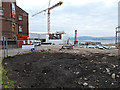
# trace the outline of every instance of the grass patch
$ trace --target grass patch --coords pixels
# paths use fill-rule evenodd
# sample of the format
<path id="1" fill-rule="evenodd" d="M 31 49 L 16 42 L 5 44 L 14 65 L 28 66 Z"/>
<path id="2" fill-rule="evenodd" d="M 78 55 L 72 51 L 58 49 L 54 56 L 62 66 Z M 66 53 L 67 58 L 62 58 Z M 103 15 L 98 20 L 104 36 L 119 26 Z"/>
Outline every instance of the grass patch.
<path id="1" fill-rule="evenodd" d="M 4 69 L 4 65 L 3 67 L 1 63 L 0 69 L 0 73 L 2 77 L 1 76 L 0 80 L 2 84 L 2 87 L 5 88 L 14 88 L 14 86 L 15 82 L 9 79 L 7 75 L 7 71 Z M 4 64 L 7 65 L 7 63 Z"/>
<path id="2" fill-rule="evenodd" d="M 2 69 L 2 86 L 5 88 L 13 88 L 14 86 L 15 81 L 14 83 L 14 81 L 10 80 L 9 79 L 6 74 L 7 74 L 7 72 L 3 67 Z"/>

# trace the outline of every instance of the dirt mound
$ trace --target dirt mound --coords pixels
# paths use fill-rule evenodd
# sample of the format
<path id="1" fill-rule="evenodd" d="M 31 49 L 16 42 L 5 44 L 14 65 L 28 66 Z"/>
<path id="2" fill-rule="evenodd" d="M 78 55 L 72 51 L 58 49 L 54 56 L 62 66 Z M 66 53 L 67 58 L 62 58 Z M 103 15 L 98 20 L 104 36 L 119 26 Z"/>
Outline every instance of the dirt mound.
<path id="1" fill-rule="evenodd" d="M 83 55 L 85 54 L 77 55 L 76 53 L 76 55 L 64 53 L 40 53 L 36 52 L 38 53 L 31 53 L 23 55 L 20 55 L 12 57 L 7 58 L 3 60 L 3 66 L 5 62 L 8 65 L 4 67 L 8 72 L 7 74 L 9 78 L 10 79 L 16 81 L 15 87 L 28 88 L 65 88 L 74 88 L 78 87 L 83 88 L 120 88 L 120 70 L 119 57 L 112 56 L 108 56 L 104 54 L 97 54 Z"/>

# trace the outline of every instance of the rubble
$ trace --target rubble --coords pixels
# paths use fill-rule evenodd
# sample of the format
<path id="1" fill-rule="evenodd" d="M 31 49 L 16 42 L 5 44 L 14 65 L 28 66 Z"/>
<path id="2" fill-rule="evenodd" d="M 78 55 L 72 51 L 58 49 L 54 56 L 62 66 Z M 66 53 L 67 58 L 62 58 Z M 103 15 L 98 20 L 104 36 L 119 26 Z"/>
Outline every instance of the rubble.
<path id="1" fill-rule="evenodd" d="M 115 79 L 115 73 L 113 73 L 112 76 L 113 79 Z"/>
<path id="2" fill-rule="evenodd" d="M 106 70 L 108 74 L 110 71 L 107 67 Z"/>
<path id="3" fill-rule="evenodd" d="M 118 75 L 115 76 L 118 78 L 120 77 L 119 75 Z"/>
<path id="4" fill-rule="evenodd" d="M 84 78 L 85 81 L 89 79 L 85 78 Z"/>
<path id="5" fill-rule="evenodd" d="M 96 70 L 93 70 L 93 72 L 96 72 Z"/>
<path id="6" fill-rule="evenodd" d="M 17 81 L 15 84 L 15 88 L 19 87 L 20 88 L 29 88 L 33 87 L 40 88 L 59 88 L 63 87 L 68 88 L 120 88 L 120 82 L 119 84 L 120 78 L 120 63 L 119 57 L 113 56 L 109 56 L 105 54 L 97 53 L 90 53 L 93 55 L 77 54 L 63 53 L 58 52 L 52 53 L 41 53 L 33 52 L 35 53 L 30 53 L 22 55 L 23 56 L 20 55 L 12 57 L 5 58 L 3 61 L 3 66 L 5 63 L 9 63 L 5 66 L 4 66 L 8 73 L 7 74 L 8 78 L 11 80 Z M 22 56 L 22 60 L 21 58 Z"/>
<path id="7" fill-rule="evenodd" d="M 82 84 L 85 86 L 87 86 L 89 84 L 85 82 L 85 83 Z"/>
<path id="8" fill-rule="evenodd" d="M 76 72 L 77 76 L 79 73 L 80 72 Z"/>
<path id="9" fill-rule="evenodd" d="M 95 88 L 95 87 L 90 85 L 89 88 Z"/>

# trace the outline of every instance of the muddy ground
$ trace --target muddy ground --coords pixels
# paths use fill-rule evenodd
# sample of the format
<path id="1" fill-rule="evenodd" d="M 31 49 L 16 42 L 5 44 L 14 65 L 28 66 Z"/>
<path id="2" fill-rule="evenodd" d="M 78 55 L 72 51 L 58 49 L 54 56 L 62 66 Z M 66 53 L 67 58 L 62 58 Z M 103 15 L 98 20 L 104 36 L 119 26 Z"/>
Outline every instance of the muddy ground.
<path id="1" fill-rule="evenodd" d="M 79 54 L 72 54 L 56 52 L 57 53 L 49 53 L 38 52 L 34 53 L 30 53 L 22 55 L 19 55 L 7 58 L 3 60 L 3 66 L 6 62 L 5 68 L 8 72 L 7 75 L 9 78 L 10 79 L 16 81 L 15 86 L 17 88 L 79 88 L 120 88 L 120 63 L 119 65 L 120 58 L 119 60 L 120 57 L 114 56 L 109 56 L 105 54 L 99 53 L 88 54 L 88 55 L 83 54 L 77 55 Z"/>

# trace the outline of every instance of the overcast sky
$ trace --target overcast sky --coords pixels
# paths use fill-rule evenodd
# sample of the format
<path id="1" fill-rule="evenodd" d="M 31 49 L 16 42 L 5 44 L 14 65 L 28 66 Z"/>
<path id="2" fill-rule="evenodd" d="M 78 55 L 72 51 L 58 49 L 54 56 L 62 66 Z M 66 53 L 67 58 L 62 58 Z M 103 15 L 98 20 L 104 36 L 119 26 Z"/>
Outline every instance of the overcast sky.
<path id="1" fill-rule="evenodd" d="M 60 0 L 64 2 L 63 3 L 62 5 L 55 8 L 51 10 L 51 16 L 50 23 L 51 21 L 50 27 L 51 25 L 50 31 L 53 32 L 58 31 L 62 31 L 66 32 L 69 36 L 74 36 L 74 30 L 78 30 L 78 36 L 95 36 L 102 37 L 114 36 L 115 34 L 115 27 L 119 26 L 118 25 L 118 1 L 120 0 Z M 30 32 L 47 32 L 47 13 L 45 12 L 32 17 L 32 15 L 48 7 L 49 0 L 17 0 L 17 5 L 29 13 L 29 20 Z M 51 0 L 51 6 L 59 2 L 59 0 Z"/>

